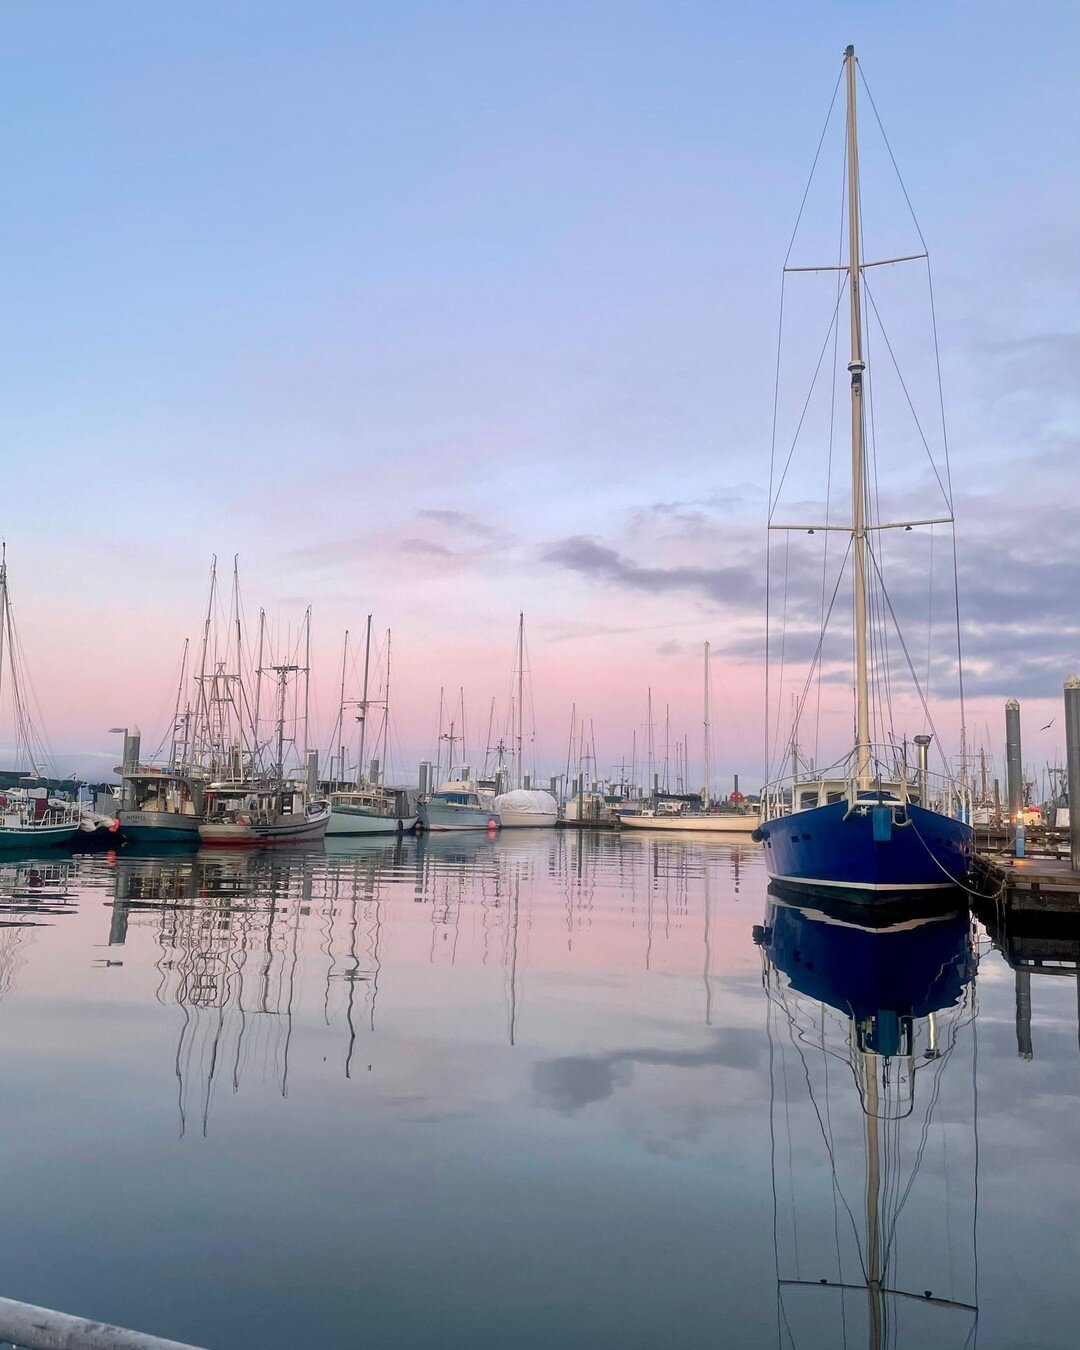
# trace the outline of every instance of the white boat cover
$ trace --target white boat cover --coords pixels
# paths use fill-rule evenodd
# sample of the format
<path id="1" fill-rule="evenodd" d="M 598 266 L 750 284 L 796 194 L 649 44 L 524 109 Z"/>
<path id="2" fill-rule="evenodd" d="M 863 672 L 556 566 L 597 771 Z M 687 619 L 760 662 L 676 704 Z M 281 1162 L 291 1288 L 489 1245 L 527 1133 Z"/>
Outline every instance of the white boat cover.
<path id="1" fill-rule="evenodd" d="M 558 805 L 554 797 L 547 791 L 532 789 L 515 789 L 497 796 L 494 800 L 494 809 L 500 813 L 509 812 L 530 815 L 558 815 Z"/>

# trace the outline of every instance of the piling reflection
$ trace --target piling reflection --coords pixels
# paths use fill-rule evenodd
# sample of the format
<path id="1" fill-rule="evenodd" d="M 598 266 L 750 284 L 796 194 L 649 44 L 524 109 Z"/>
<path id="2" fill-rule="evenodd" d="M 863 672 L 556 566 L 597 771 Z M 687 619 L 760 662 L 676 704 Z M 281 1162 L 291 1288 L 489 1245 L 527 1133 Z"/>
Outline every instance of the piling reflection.
<path id="1" fill-rule="evenodd" d="M 947 1068 L 959 1052 L 974 1053 L 976 947 L 966 907 L 868 928 L 847 915 L 794 903 L 772 888 L 764 926 L 754 929 L 762 954 L 769 1043 L 778 1329 L 782 1345 L 820 1344 L 832 1334 L 838 1343 L 863 1334 L 872 1350 L 924 1336 L 941 1345 L 968 1343 L 977 1321 L 974 1211 L 977 1120 L 972 1058 L 965 1073 Z M 928 1326 L 922 1319 L 931 1311 L 959 1321 L 955 1327 Z"/>

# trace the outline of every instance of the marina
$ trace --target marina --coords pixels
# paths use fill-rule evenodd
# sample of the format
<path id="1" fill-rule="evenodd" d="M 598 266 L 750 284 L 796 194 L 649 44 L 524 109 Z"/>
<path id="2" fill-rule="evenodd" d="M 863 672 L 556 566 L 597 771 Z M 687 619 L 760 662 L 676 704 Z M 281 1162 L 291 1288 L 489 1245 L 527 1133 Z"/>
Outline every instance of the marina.
<path id="1" fill-rule="evenodd" d="M 1076 278 L 1069 248 L 1080 212 L 1068 103 L 1080 46 L 1079 12 L 873 6 L 529 5 L 126 7 L 43 3 L 0 14 L 8 177 L 1 403 L 6 449 L 0 565 L 0 1136 L 6 1181 L 0 1239 L 0 1350 L 548 1350 L 855 1350 L 1072 1350 L 1080 1310 L 1075 1270 L 1080 1213 L 1080 723 Z"/>

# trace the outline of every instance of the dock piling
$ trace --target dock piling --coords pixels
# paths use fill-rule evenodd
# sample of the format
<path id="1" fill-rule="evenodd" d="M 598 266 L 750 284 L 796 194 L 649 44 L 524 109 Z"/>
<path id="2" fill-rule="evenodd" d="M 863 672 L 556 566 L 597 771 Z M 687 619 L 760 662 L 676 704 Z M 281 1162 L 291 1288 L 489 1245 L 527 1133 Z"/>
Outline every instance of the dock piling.
<path id="1" fill-rule="evenodd" d="M 1074 672 L 1065 681 L 1063 690 L 1070 830 L 1069 828 L 1071 866 L 1074 871 L 1080 871 L 1080 678 Z"/>
<path id="2" fill-rule="evenodd" d="M 928 734 L 920 734 L 913 737 L 917 748 L 917 771 L 919 804 L 924 808 L 928 807 L 928 749 L 933 737 Z"/>
<path id="3" fill-rule="evenodd" d="M 1022 824 L 1023 798 L 1023 784 L 1020 709 L 1019 701 L 1013 697 L 1007 700 L 1005 707 L 1006 741 L 1006 767 L 1009 822 L 1010 831 L 1016 831 L 1017 826 Z"/>

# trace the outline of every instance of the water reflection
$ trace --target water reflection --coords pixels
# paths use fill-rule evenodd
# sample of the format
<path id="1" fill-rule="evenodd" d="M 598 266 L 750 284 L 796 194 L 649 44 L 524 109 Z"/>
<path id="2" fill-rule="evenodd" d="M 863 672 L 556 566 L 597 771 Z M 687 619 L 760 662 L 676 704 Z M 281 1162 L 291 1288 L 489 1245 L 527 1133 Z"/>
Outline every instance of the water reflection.
<path id="1" fill-rule="evenodd" d="M 763 982 L 768 1004 L 778 1327 L 782 1344 L 797 1345 L 803 1333 L 819 1345 L 832 1317 L 837 1342 L 862 1335 L 873 1350 L 921 1335 L 938 1344 L 966 1345 L 977 1326 L 975 1226 L 976 1105 L 970 1059 L 967 1075 L 948 1067 L 958 1054 L 974 1055 L 976 947 L 966 907 L 871 928 L 838 913 L 791 903 L 773 889 L 764 926 L 754 931 L 763 955 Z M 929 1311 L 961 1321 L 955 1332 L 925 1323 Z M 945 1087 L 972 1094 L 957 1110 Z"/>
<path id="2" fill-rule="evenodd" d="M 95 857 L 46 885 L 26 871 L 0 894 L 0 905 L 24 904 L 36 941 L 0 958 L 6 1133 L 14 1196 L 0 1248 L 13 1294 L 158 1328 L 197 1344 L 350 1346 L 360 1324 L 374 1344 L 746 1345 L 959 1347 L 971 1335 L 978 1302 L 982 1350 L 1024 1343 L 1024 1324 L 1057 1298 L 1045 1345 L 1071 1345 L 1069 1241 L 1076 1149 L 1075 999 L 1064 979 L 1035 980 L 1034 1063 L 1014 1057 L 1013 973 L 984 938 L 980 969 L 966 910 L 869 933 L 832 914 L 768 897 L 760 853 L 753 845 L 598 833 L 331 841 L 323 851 Z M 981 1299 L 975 1281 L 976 972 L 979 978 L 982 1112 Z M 102 1207 L 122 1190 L 131 1215 L 95 1263 Z M 1020 932 L 995 936 L 1008 962 L 1038 959 Z M 84 1267 L 87 1289 L 108 1288 L 112 1305 L 98 1309 L 69 1282 Z M 72 1232 L 73 1261 L 52 1260 L 56 1232 Z M 23 1254 L 44 1204 L 46 1237 Z M 1018 1267 L 1038 1294 L 1019 1293 Z"/>
<path id="3" fill-rule="evenodd" d="M 735 898 L 747 845 L 688 848 L 684 842 L 574 833 L 570 835 L 438 836 L 331 842 L 326 850 L 279 853 L 201 850 L 144 856 L 122 853 L 115 862 L 109 945 L 122 948 L 133 930 L 151 933 L 156 949 L 157 1001 L 183 1011 L 174 1054 L 181 1132 L 194 1116 L 205 1133 L 221 1082 L 236 1093 L 248 1073 L 271 1078 L 286 1097 L 295 1016 L 307 1016 L 317 995 L 321 1024 L 341 1034 L 337 1054 L 346 1079 L 356 1072 L 359 1037 L 376 1031 L 390 902 L 396 907 L 396 956 L 417 961 L 417 925 L 402 928 L 400 906 L 409 903 L 427 915 L 426 964 L 453 969 L 460 963 L 501 969 L 505 1043 L 516 1045 L 535 932 L 533 905 L 538 889 L 563 895 L 563 920 L 553 929 L 544 924 L 542 966 L 564 959 L 594 964 L 602 950 L 610 910 L 625 918 L 644 972 L 653 971 L 656 943 L 663 942 L 666 965 L 672 944 L 692 950 L 695 930 L 701 938 L 704 1023 L 711 1025 L 713 896 L 718 889 Z M 597 1097 L 597 1084 L 617 1082 L 634 1056 L 623 1063 L 544 1063 L 535 1074 L 538 1096 L 561 1111 Z M 692 916 L 699 890 L 704 896 L 703 924 Z"/>

